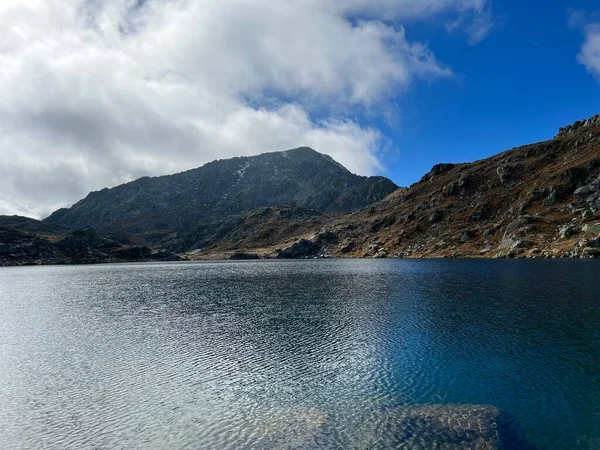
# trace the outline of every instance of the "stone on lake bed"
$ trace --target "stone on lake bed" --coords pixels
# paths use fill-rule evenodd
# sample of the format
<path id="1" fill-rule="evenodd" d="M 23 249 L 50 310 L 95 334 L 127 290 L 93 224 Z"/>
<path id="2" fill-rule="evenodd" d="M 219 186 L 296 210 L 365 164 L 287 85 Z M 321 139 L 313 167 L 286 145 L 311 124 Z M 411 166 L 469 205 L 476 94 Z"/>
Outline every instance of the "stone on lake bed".
<path id="1" fill-rule="evenodd" d="M 252 431 L 253 438 L 252 440 L 254 444 L 251 448 L 288 449 L 311 448 L 315 438 L 322 429 L 327 417 L 326 413 L 320 410 L 300 408 L 293 408 L 288 410 L 284 409 L 277 411 L 272 417 L 263 419 Z"/>
<path id="2" fill-rule="evenodd" d="M 383 420 L 379 420 L 375 425 L 375 436 L 366 448 L 375 449 L 404 448 L 415 450 L 442 449 L 453 450 L 494 450 L 500 448 L 500 440 L 497 428 L 500 412 L 496 407 L 485 405 L 416 405 L 397 408 L 387 412 Z"/>
<path id="3" fill-rule="evenodd" d="M 323 411 L 303 408 L 276 411 L 270 418 L 261 421 L 251 430 L 253 448 L 302 449 L 325 448 L 340 448 L 377 450 L 398 449 L 423 450 L 435 449 L 454 450 L 497 450 L 501 448 L 498 426 L 500 411 L 493 406 L 479 405 L 432 404 L 430 405 L 409 405 L 380 410 L 372 414 L 367 413 L 364 418 L 345 432 L 337 434 L 329 427 L 328 414 Z"/>

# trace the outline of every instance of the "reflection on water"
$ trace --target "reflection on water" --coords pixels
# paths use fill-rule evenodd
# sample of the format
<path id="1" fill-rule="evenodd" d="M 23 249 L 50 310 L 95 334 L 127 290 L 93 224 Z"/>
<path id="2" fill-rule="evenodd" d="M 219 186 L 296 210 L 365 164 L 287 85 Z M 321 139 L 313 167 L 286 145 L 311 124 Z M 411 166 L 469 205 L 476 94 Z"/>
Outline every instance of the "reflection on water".
<path id="1" fill-rule="evenodd" d="M 596 279 L 600 268 L 594 261 L 329 261 L 200 263 L 14 268 L 0 270 L 0 448 L 387 448 L 391 445 L 415 448 L 496 448 L 498 435 L 506 448 L 600 448 L 600 296 Z"/>

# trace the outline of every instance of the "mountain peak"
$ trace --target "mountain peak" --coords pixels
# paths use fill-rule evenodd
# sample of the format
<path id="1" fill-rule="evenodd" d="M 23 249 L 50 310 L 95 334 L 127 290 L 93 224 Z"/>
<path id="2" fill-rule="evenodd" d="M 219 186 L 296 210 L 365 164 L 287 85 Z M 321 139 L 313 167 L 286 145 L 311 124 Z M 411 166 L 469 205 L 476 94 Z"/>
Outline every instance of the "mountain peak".
<path id="1" fill-rule="evenodd" d="M 166 233 L 201 224 L 210 224 L 228 217 L 264 207 L 289 206 L 306 208 L 323 213 L 342 213 L 354 211 L 380 200 L 398 188 L 392 181 L 382 177 L 367 178 L 353 174 L 329 156 L 320 153 L 309 147 L 300 147 L 280 152 L 264 153 L 260 155 L 214 161 L 196 169 L 173 175 L 151 178 L 145 177 L 111 189 L 104 189 L 89 195 L 70 208 L 57 211 L 47 218 L 46 222 L 80 228 L 116 229 L 136 233 Z"/>

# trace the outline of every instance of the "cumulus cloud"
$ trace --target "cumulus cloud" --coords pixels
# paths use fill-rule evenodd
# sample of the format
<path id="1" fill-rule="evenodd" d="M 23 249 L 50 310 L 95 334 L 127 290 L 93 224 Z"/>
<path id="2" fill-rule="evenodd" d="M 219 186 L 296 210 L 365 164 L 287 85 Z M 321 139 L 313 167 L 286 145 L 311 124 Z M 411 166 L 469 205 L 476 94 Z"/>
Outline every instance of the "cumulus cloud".
<path id="1" fill-rule="evenodd" d="M 380 132 L 352 118 L 408 88 L 415 78 L 451 77 L 451 71 L 438 61 L 425 44 L 408 40 L 401 21 L 422 20 L 438 14 L 452 15 L 472 39 L 479 40 L 488 24 L 486 0 L 260 0 L 1 0 L 0 5 L 0 157 L 0 212 L 40 216 L 83 197 L 88 191 L 110 186 L 144 175 L 164 174 L 195 167 L 214 159 L 253 154 L 307 145 L 330 155 L 356 173 L 372 174 L 382 170 L 379 152 L 383 142 Z"/>
<path id="2" fill-rule="evenodd" d="M 585 26 L 585 41 L 578 56 L 578 61 L 586 67 L 588 71 L 596 76 L 600 79 L 600 24 L 589 24 Z"/>

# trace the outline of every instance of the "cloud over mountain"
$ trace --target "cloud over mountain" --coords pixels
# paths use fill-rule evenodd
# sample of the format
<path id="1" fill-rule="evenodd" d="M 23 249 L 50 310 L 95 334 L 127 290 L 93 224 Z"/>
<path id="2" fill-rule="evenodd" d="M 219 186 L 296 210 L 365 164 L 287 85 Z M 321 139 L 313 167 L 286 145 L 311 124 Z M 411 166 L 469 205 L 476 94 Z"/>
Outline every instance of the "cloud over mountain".
<path id="1" fill-rule="evenodd" d="M 84 0 L 4 0 L 0 5 L 0 26 L 4 33 L 0 45 L 0 212 L 42 216 L 81 197 L 91 190 L 113 185 L 144 175 L 163 174 L 194 167 L 215 159 L 307 145 L 327 153 L 356 173 L 372 174 L 382 169 L 379 151 L 384 143 L 378 130 L 355 119 L 409 88 L 413 79 L 449 77 L 453 73 L 439 61 L 425 43 L 409 40 L 402 24 L 437 17 L 459 25 L 471 41 L 480 39 L 489 27 L 488 3 L 484 0 L 298 0 L 290 3 L 277 0 Z"/>

